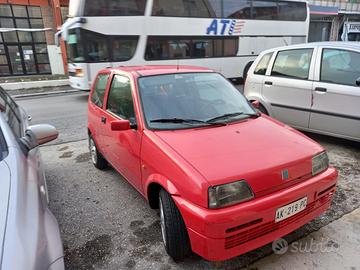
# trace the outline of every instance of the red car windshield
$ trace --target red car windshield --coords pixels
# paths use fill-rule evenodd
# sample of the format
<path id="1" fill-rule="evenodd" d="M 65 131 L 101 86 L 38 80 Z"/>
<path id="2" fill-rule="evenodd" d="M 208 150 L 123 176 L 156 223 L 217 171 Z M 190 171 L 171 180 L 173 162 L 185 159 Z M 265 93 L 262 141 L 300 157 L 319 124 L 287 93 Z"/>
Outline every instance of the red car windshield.
<path id="1" fill-rule="evenodd" d="M 151 76 L 139 78 L 138 82 L 141 100 L 147 126 L 151 129 L 180 129 L 191 128 L 195 126 L 214 125 L 223 124 L 258 115 L 246 99 L 232 84 L 218 73 L 183 73 Z"/>

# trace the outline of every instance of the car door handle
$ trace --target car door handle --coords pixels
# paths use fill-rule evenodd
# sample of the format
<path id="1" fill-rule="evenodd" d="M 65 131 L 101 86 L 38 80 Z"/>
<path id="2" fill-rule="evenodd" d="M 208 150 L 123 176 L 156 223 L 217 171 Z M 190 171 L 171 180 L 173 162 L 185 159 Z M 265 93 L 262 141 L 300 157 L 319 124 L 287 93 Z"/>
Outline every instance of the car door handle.
<path id="1" fill-rule="evenodd" d="M 268 85 L 270 86 L 274 84 L 270 81 L 265 81 L 266 82 L 263 84 Z"/>
<path id="2" fill-rule="evenodd" d="M 320 92 L 323 93 L 327 92 L 327 88 L 320 87 L 316 87 L 315 90 L 316 92 Z"/>
<path id="3" fill-rule="evenodd" d="M 106 117 L 101 117 L 101 122 L 104 124 L 106 124 Z"/>

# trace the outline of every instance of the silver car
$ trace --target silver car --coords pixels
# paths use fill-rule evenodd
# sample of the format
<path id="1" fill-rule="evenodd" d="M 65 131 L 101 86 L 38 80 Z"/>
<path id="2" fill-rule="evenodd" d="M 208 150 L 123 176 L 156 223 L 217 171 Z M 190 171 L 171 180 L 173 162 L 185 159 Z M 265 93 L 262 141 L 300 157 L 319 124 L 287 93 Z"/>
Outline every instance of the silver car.
<path id="1" fill-rule="evenodd" d="M 296 45 L 272 49 L 261 53 L 249 70 L 244 89 L 244 93 L 249 100 L 259 102 L 259 109 L 265 113 L 285 123 L 302 130 L 353 140 L 360 141 L 360 43 L 340 42 L 321 42 Z"/>
<path id="2" fill-rule="evenodd" d="M 0 270 L 64 270 L 63 250 L 58 223 L 48 207 L 47 189 L 43 170 L 40 159 L 38 146 L 57 138 L 58 133 L 54 127 L 46 125 L 29 126 L 27 114 L 0 88 Z"/>

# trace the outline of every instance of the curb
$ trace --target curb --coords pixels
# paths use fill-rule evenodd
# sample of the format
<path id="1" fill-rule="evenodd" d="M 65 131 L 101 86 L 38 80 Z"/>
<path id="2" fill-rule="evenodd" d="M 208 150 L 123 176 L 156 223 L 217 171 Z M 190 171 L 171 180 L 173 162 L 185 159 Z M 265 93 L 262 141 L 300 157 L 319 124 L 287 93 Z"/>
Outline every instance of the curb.
<path id="1" fill-rule="evenodd" d="M 23 94 L 15 95 L 11 96 L 14 98 L 18 98 L 35 97 L 46 96 L 55 95 L 66 94 L 71 93 L 84 92 L 86 91 L 79 90 L 75 90 L 73 89 L 71 90 L 56 91 L 46 92 L 35 93 L 27 94 Z"/>

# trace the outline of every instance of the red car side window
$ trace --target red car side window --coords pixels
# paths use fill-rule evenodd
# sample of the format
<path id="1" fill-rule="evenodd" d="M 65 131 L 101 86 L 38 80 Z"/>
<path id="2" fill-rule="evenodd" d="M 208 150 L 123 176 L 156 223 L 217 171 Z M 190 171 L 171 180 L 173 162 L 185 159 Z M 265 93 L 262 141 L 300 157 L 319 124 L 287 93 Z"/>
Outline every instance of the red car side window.
<path id="1" fill-rule="evenodd" d="M 96 80 L 95 87 L 94 85 L 94 90 L 92 94 L 91 101 L 96 105 L 99 107 L 102 107 L 105 94 L 105 92 L 109 76 L 111 75 L 109 74 L 99 74 Z"/>

